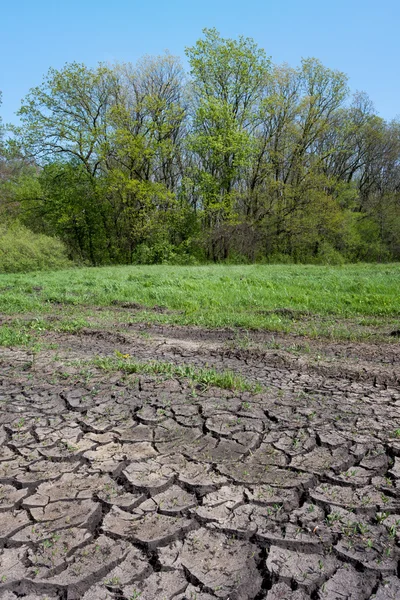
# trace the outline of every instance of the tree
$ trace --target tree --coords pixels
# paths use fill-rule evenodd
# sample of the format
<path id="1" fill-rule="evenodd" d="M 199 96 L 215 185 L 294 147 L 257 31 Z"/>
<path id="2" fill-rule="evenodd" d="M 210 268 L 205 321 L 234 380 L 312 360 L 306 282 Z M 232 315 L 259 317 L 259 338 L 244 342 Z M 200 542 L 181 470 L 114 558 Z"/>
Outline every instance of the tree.
<path id="1" fill-rule="evenodd" d="M 237 218 L 237 204 L 243 169 L 247 169 L 250 164 L 253 150 L 252 135 L 257 125 L 259 107 L 270 72 L 270 62 L 263 50 L 259 49 L 252 39 L 241 37 L 237 40 L 223 39 L 215 29 L 204 29 L 204 38 L 186 50 L 191 68 L 191 95 L 193 104 L 192 129 L 189 148 L 196 156 L 194 176 L 198 184 L 199 202 L 204 212 L 204 220 L 206 227 L 210 229 L 217 228 Z"/>
<path id="2" fill-rule="evenodd" d="M 51 189 L 54 199 L 53 206 L 63 206 L 56 200 L 67 196 L 72 215 L 76 215 L 77 210 L 81 211 L 80 224 L 83 217 L 88 243 L 88 252 L 86 256 L 94 265 L 105 256 L 100 246 L 96 252 L 94 239 L 99 239 L 97 233 L 99 220 L 103 229 L 107 228 L 108 207 L 100 193 L 99 182 L 105 167 L 104 151 L 107 147 L 107 141 L 110 131 L 108 119 L 109 109 L 118 94 L 118 81 L 111 69 L 103 65 L 91 70 L 82 64 L 70 63 L 60 70 L 50 69 L 41 86 L 32 89 L 24 101 L 18 114 L 23 125 L 12 128 L 22 152 L 36 162 L 45 172 L 40 181 L 44 186 L 42 198 L 46 198 L 47 189 Z M 24 207 L 33 214 L 37 213 L 37 197 L 36 192 L 30 199 L 32 206 L 28 208 L 29 192 L 25 196 Z M 72 198 L 76 203 L 75 209 L 71 208 Z M 63 188 L 66 184 L 74 187 L 69 190 Z M 54 181 L 50 184 L 50 177 L 54 177 Z M 64 209 L 59 215 L 65 215 Z"/>
<path id="3" fill-rule="evenodd" d="M 134 67 L 130 63 L 116 66 L 120 82 L 120 95 L 110 112 L 110 121 L 113 128 L 109 138 L 107 188 L 106 193 L 124 233 L 127 252 L 132 257 L 138 245 L 165 240 L 169 237 L 168 223 L 177 216 L 176 192 L 182 177 L 182 150 L 186 113 L 184 97 L 184 74 L 180 61 L 175 57 L 168 54 L 157 57 L 145 57 Z"/>
<path id="4" fill-rule="evenodd" d="M 181 63 L 175 56 L 167 55 L 154 57 L 147 56 L 140 60 L 136 66 L 129 64 L 117 65 L 117 71 L 121 79 L 121 92 L 119 100 L 113 107 L 111 114 L 114 131 L 113 145 L 115 149 L 114 158 L 129 172 L 138 179 L 151 180 L 164 183 L 169 190 L 175 190 L 181 176 L 181 146 L 184 133 L 187 109 L 184 97 L 185 75 Z"/>
<path id="5" fill-rule="evenodd" d="M 87 172 L 94 177 L 100 169 L 103 157 L 102 149 L 107 139 L 108 131 L 108 110 L 118 91 L 118 83 L 111 69 L 101 64 L 93 70 L 82 64 L 72 63 L 67 65 L 61 70 L 50 69 L 41 86 L 32 89 L 24 100 L 18 114 L 23 126 L 13 128 L 22 146 L 26 153 L 42 163 L 54 160 L 76 160 L 82 163 Z"/>

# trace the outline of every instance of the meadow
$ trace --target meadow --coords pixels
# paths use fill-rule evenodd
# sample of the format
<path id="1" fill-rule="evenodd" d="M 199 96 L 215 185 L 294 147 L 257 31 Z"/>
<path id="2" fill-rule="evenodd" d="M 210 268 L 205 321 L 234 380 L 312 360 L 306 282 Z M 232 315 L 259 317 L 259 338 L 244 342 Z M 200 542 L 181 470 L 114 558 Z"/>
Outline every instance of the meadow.
<path id="1" fill-rule="evenodd" d="M 99 323 L 132 321 L 140 322 L 263 330 L 337 339 L 363 339 L 385 337 L 400 326 L 400 264 L 358 264 L 341 266 L 292 265 L 268 265 L 234 266 L 219 265 L 197 266 L 126 266 L 91 268 L 79 268 L 50 272 L 34 272 L 26 274 L 0 275 L 0 311 L 4 316 L 2 339 L 10 328 L 26 329 L 30 318 L 28 328 L 37 330 L 58 327 L 66 331 Z M 48 317 L 57 313 L 57 325 Z"/>

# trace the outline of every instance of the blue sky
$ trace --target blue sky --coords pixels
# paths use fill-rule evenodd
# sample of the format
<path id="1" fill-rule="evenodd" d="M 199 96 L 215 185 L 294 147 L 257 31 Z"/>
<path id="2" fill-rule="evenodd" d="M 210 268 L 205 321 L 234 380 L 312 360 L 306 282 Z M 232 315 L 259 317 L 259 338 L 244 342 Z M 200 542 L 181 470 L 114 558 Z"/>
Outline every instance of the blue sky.
<path id="1" fill-rule="evenodd" d="M 0 13 L 0 89 L 3 93 L 3 104 L 0 108 L 0 114 L 5 122 L 16 122 L 15 112 L 31 87 L 39 84 L 50 66 L 60 68 L 66 62 L 77 61 L 92 66 L 101 61 L 135 61 L 144 54 L 159 54 L 168 49 L 171 53 L 184 57 L 184 47 L 195 43 L 204 27 L 216 27 L 224 37 L 236 37 L 241 34 L 253 38 L 276 63 L 286 62 L 293 66 L 298 65 L 302 57 L 313 56 L 320 59 L 326 66 L 347 72 L 351 89 L 367 91 L 379 115 L 388 120 L 400 115 L 400 0 L 333 0 L 329 2 L 322 0 L 200 0 L 139 0 L 3 0 Z"/>

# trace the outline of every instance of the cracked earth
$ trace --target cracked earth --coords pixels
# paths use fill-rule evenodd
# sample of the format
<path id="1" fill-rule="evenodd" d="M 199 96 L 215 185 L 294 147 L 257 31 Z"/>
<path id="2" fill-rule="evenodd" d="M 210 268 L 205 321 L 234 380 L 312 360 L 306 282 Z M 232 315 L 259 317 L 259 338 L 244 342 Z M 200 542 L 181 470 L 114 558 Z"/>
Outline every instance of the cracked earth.
<path id="1" fill-rule="evenodd" d="M 235 347 L 235 334 L 190 328 L 132 325 L 121 332 L 86 330 L 74 335 L 47 333 L 47 341 L 59 348 L 42 350 L 36 357 L 21 349 L 0 349 L 0 600 L 82 600 L 336 600 L 399 599 L 400 477 L 400 345 L 336 344 L 309 341 L 308 352 L 259 348 L 260 334 L 254 334 L 254 348 Z M 202 387 L 184 379 L 102 372 L 89 363 L 96 356 L 113 356 L 116 350 L 140 361 L 161 360 L 180 365 L 235 371 L 251 382 L 263 385 L 263 392 L 255 394 Z"/>

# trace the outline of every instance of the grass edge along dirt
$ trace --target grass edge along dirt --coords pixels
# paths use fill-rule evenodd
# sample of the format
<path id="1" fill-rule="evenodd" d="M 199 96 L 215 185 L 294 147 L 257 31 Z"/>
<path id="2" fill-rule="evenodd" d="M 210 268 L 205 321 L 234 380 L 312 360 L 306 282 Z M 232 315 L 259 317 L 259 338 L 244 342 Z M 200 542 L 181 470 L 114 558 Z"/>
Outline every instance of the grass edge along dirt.
<path id="1" fill-rule="evenodd" d="M 326 267 L 310 265 L 255 265 L 237 266 L 213 265 L 195 267 L 149 266 L 137 266 L 73 269 L 48 273 L 33 273 L 22 275 L 0 275 L 0 313 L 11 315 L 29 315 L 33 318 L 55 313 L 60 315 L 67 321 L 76 321 L 85 313 L 108 307 L 123 321 L 214 327 L 223 327 L 265 330 L 342 339 L 351 339 L 353 324 L 346 325 L 345 320 L 376 321 L 379 327 L 387 321 L 398 322 L 400 315 L 400 264 L 371 265 L 360 264 L 337 267 Z M 136 303 L 141 310 L 118 309 L 118 305 Z M 93 316 L 100 322 L 102 314 L 93 312 Z M 361 329 L 353 335 L 355 339 L 361 337 Z"/>
<path id="2" fill-rule="evenodd" d="M 86 327 L 90 326 L 89 322 L 81 317 L 68 319 L 63 319 L 57 322 L 40 317 L 36 317 L 28 320 L 23 320 L 19 318 L 12 319 L 0 325 L 0 346 L 12 348 L 15 347 L 40 348 L 41 345 L 46 343 L 42 335 L 47 332 L 66 333 L 76 333 Z"/>
<path id="3" fill-rule="evenodd" d="M 181 378 L 186 379 L 194 384 L 198 384 L 205 387 L 217 387 L 223 389 L 240 392 L 249 392 L 253 394 L 261 393 L 263 389 L 261 385 L 249 381 L 240 375 L 230 370 L 218 371 L 212 368 L 197 368 L 187 364 L 179 365 L 169 362 L 152 360 L 147 362 L 134 360 L 128 355 L 124 355 L 116 350 L 115 357 L 98 357 L 92 360 L 92 364 L 96 367 L 107 372 L 121 372 L 128 375 L 135 374 L 159 375 L 168 378 Z"/>

